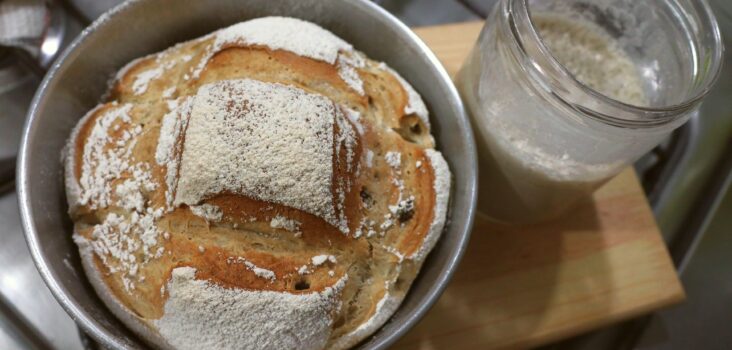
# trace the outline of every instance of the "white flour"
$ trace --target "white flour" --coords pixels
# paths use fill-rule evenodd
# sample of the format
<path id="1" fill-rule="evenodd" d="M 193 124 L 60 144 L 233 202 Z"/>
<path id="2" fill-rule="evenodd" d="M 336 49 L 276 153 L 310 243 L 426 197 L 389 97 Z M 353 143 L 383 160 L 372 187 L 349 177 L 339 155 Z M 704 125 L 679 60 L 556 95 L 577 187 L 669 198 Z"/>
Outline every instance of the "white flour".
<path id="1" fill-rule="evenodd" d="M 294 233 L 300 233 L 300 227 L 301 223 L 298 221 L 293 219 L 289 219 L 286 217 L 278 215 L 270 220 L 270 226 L 273 228 L 281 228 Z"/>
<path id="2" fill-rule="evenodd" d="M 159 67 L 142 72 L 137 75 L 135 80 L 132 86 L 133 92 L 137 95 L 142 94 L 147 91 L 148 86 L 151 81 L 158 78 L 163 75 L 164 71 L 164 67 Z"/>
<path id="3" fill-rule="evenodd" d="M 157 164 L 165 167 L 166 173 L 165 177 L 166 189 L 166 203 L 169 209 L 173 208 L 174 191 L 177 185 L 180 159 L 179 155 L 181 146 L 180 139 L 187 125 L 191 110 L 192 104 L 192 98 L 184 98 L 181 103 L 175 102 L 169 104 L 169 112 L 163 117 L 158 140 L 155 157 Z"/>
<path id="4" fill-rule="evenodd" d="M 193 78 L 198 77 L 209 61 L 215 54 L 228 47 L 237 46 L 263 46 L 273 50 L 282 50 L 291 52 L 301 56 L 325 62 L 337 67 L 339 75 L 346 84 L 360 95 L 364 95 L 363 83 L 356 69 L 364 66 L 364 59 L 354 51 L 351 45 L 332 33 L 312 23 L 294 18 L 284 17 L 263 17 L 239 23 L 215 32 L 208 37 L 214 37 L 214 43 L 207 49 L 206 53 L 192 73 Z"/>
<path id="5" fill-rule="evenodd" d="M 229 80 L 203 86 L 195 97 L 185 139 L 175 200 L 175 204 L 195 205 L 209 196 L 228 191 L 243 194 L 256 199 L 282 204 L 319 216 L 346 234 L 348 230 L 346 219 L 339 207 L 343 204 L 342 187 L 336 185 L 336 193 L 331 193 L 334 144 L 333 133 L 334 122 L 345 117 L 328 98 L 288 86 L 249 80 Z M 355 133 L 347 134 L 343 147 L 352 147 Z"/>
<path id="6" fill-rule="evenodd" d="M 275 272 L 268 269 L 262 268 L 258 266 L 242 257 L 232 258 L 231 257 L 227 259 L 227 263 L 231 264 L 234 263 L 244 264 L 247 268 L 249 270 L 255 273 L 259 277 L 271 280 L 272 281 L 276 280 L 276 276 Z"/>
<path id="7" fill-rule="evenodd" d="M 332 263 L 337 263 L 336 257 L 332 255 L 319 255 L 311 258 L 312 265 L 315 266 L 319 266 L 323 264 L 327 261 L 331 262 Z"/>
<path id="8" fill-rule="evenodd" d="M 340 78 L 345 81 L 348 86 L 360 95 L 364 95 L 365 93 L 363 86 L 363 82 L 360 77 L 356 68 L 362 68 L 366 65 L 364 60 L 356 51 L 350 51 L 349 53 L 340 55 L 337 64 Z"/>
<path id="9" fill-rule="evenodd" d="M 86 244 L 91 247 L 111 273 L 120 273 L 125 289 L 130 290 L 135 289 L 135 281 L 144 277 L 137 275 L 140 266 L 162 254 L 161 247 L 157 248 L 159 232 L 154 221 L 163 215 L 163 209 L 149 207 L 143 196 L 143 191 L 153 191 L 158 185 L 153 181 L 148 164 L 133 162 L 131 154 L 136 144 L 136 138 L 142 131 L 141 127 L 131 125 L 132 121 L 129 114 L 133 106 L 112 104 L 97 118 L 85 143 L 81 160 L 81 174 L 78 184 L 73 176 L 66 181 L 72 181 L 72 195 L 77 202 L 72 205 L 72 210 L 78 205 L 86 205 L 90 208 L 95 209 L 117 206 L 132 212 L 126 216 L 109 213 L 100 224 L 94 226 L 89 240 L 75 234 L 75 240 L 81 244 Z M 66 171 L 72 175 L 76 156 L 72 151 L 66 158 Z M 89 114 L 79 126 L 84 125 L 93 114 Z M 120 183 L 113 185 L 115 179 L 125 179 Z M 72 141 L 78 136 L 78 131 L 74 131 Z M 96 108 L 92 113 L 96 113 L 100 110 Z M 70 143 L 69 148 L 75 147 Z"/>
<path id="10" fill-rule="evenodd" d="M 394 297 L 387 291 L 382 299 L 377 303 L 376 308 L 371 318 L 349 333 L 342 336 L 335 341 L 330 347 L 330 349 L 346 349 L 354 345 L 353 343 L 372 333 L 384 324 L 398 308 L 402 300 L 401 298 Z"/>
<path id="11" fill-rule="evenodd" d="M 210 222 L 217 222 L 222 220 L 223 214 L 222 210 L 218 207 L 214 205 L 208 204 L 202 204 L 198 205 L 190 206 L 190 209 L 193 214 L 202 218 Z"/>
<path id="12" fill-rule="evenodd" d="M 430 161 L 430 164 L 434 172 L 434 178 L 433 188 L 436 196 L 433 211 L 433 215 L 428 232 L 423 243 L 418 250 L 407 258 L 418 261 L 422 261 L 435 245 L 441 234 L 445 225 L 447 218 L 448 200 L 450 195 L 451 181 L 451 174 L 447 163 L 439 151 L 428 149 L 425 151 Z"/>
<path id="13" fill-rule="evenodd" d="M 340 307 L 339 295 L 348 277 L 342 278 L 332 286 L 320 292 L 304 294 L 296 294 L 268 291 L 253 291 L 223 288 L 209 282 L 195 279 L 196 269 L 189 267 L 181 267 L 173 270 L 171 281 L 168 286 L 169 297 L 164 306 L 164 317 L 154 322 L 161 334 L 174 348 L 181 349 L 319 349 L 324 347 L 330 335 L 333 321 L 332 313 Z"/>
<path id="14" fill-rule="evenodd" d="M 226 46 L 234 44 L 251 45 L 262 45 L 274 50 L 284 50 L 292 52 L 300 56 L 335 64 L 340 51 L 351 51 L 353 46 L 326 30 L 313 23 L 289 17 L 263 17 L 239 23 L 216 32 L 215 37 L 214 52 Z"/>
<path id="15" fill-rule="evenodd" d="M 129 114 L 133 105 L 115 105 L 106 110 L 102 115 L 97 118 L 84 146 L 81 162 L 81 175 L 79 180 L 81 205 L 88 205 L 93 209 L 106 207 L 111 204 L 112 186 L 109 180 L 123 177 L 123 173 L 129 172 L 132 166 L 129 160 L 135 141 L 131 139 L 139 133 L 125 131 L 120 139 L 113 140 L 110 135 L 113 125 L 129 125 L 131 121 Z M 111 145 L 112 149 L 105 149 Z M 116 142 L 122 142 L 121 146 Z"/>
<path id="16" fill-rule="evenodd" d="M 424 102 L 418 92 L 398 73 L 384 63 L 383 62 L 379 64 L 379 68 L 380 68 L 389 72 L 399 81 L 408 96 L 408 103 L 405 107 L 404 112 L 406 114 L 415 114 L 422 121 L 425 126 L 430 127 L 429 117 L 427 108 Z"/>
<path id="17" fill-rule="evenodd" d="M 390 167 L 394 169 L 395 169 L 398 173 L 401 166 L 401 153 L 399 152 L 394 151 L 390 151 L 385 154 L 385 160 Z"/>

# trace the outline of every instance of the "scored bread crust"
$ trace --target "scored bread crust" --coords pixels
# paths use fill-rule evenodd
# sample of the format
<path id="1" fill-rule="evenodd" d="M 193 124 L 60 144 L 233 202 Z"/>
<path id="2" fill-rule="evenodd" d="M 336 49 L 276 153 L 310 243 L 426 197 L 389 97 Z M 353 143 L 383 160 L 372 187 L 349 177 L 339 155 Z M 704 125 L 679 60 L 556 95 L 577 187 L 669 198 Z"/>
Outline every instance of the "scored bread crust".
<path id="1" fill-rule="evenodd" d="M 445 225 L 451 173 L 440 153 L 435 150 L 425 105 L 414 89 L 386 64 L 374 62 L 331 33 L 308 22 L 290 18 L 266 17 L 241 23 L 132 62 L 117 73 L 106 102 L 91 110 L 74 129 L 64 152 L 67 198 L 83 265 L 98 294 L 116 316 L 148 342 L 160 348 L 193 348 L 210 347 L 345 348 L 355 345 L 381 327 L 396 310 Z"/>
<path id="2" fill-rule="evenodd" d="M 148 326 L 146 322 L 118 300 L 107 284 L 99 268 L 96 264 L 93 250 L 87 241 L 79 236 L 75 236 L 75 241 L 79 247 L 82 266 L 91 284 L 99 296 L 112 313 L 128 327 L 148 342 L 161 349 L 172 348 L 172 346 L 156 331 Z"/>

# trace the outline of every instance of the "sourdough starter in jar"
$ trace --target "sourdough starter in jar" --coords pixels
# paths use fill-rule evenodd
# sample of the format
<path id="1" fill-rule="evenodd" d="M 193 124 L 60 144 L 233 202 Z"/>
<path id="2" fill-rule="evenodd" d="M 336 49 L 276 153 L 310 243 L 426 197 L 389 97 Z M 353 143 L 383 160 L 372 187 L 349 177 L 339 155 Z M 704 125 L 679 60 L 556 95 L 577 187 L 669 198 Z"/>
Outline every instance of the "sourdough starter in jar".
<path id="1" fill-rule="evenodd" d="M 479 206 L 480 211 L 499 221 L 516 222 L 533 222 L 556 216 L 579 198 L 590 193 L 626 165 L 623 161 L 590 162 L 594 144 L 578 139 L 576 144 L 572 144 L 571 131 L 564 135 L 556 117 L 536 118 L 536 105 L 509 102 L 534 98 L 521 93 L 514 76 L 502 68 L 481 78 L 494 80 L 491 86 L 499 91 L 490 92 L 489 101 L 478 102 L 474 93 L 468 92 L 480 77 L 480 64 L 468 62 L 460 73 L 459 87 L 468 106 L 476 133 L 480 157 L 480 178 L 481 196 Z M 547 13 L 533 14 L 532 18 L 540 36 L 555 58 L 580 82 L 603 95 L 628 104 L 640 106 L 647 103 L 638 70 L 624 51 L 612 38 L 594 24 L 564 16 Z M 477 46 L 472 54 L 475 61 L 481 47 Z M 587 158 L 581 159 L 573 154 L 588 154 Z M 546 146 L 553 143 L 552 138 L 557 142 L 557 148 Z M 562 146 L 574 152 L 563 152 Z"/>
<path id="2" fill-rule="evenodd" d="M 644 94 L 640 77 L 636 67 L 627 55 L 612 38 L 594 24 L 558 15 L 546 14 L 540 14 L 533 17 L 534 22 L 543 41 L 557 60 L 578 80 L 592 89 L 616 100 L 632 105 L 638 106 L 647 104 Z"/>

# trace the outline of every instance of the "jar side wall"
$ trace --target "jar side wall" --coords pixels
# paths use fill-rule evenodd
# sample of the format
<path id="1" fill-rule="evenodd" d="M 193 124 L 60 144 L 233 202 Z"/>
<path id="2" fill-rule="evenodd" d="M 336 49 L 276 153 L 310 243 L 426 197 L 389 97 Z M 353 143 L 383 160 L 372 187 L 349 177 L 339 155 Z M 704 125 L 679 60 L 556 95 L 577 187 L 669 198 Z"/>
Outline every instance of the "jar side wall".
<path id="1" fill-rule="evenodd" d="M 582 117 L 582 113 L 555 102 L 549 89 L 539 89 L 531 83 L 522 64 L 514 54 L 510 35 L 506 34 L 503 25 L 505 12 L 494 11 L 483 30 L 479 40 L 459 74 L 457 83 L 469 112 L 478 145 L 480 173 L 479 209 L 496 219 L 512 222 L 530 222 L 554 216 L 599 186 L 642 154 L 656 145 L 671 129 L 662 128 L 635 130 L 615 127 Z"/>

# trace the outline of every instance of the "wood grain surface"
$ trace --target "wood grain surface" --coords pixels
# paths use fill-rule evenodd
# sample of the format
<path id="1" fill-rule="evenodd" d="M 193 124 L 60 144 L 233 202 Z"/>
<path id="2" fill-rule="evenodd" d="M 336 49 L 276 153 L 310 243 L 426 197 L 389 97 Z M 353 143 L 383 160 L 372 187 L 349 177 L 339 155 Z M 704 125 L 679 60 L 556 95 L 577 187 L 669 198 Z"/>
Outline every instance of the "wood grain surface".
<path id="1" fill-rule="evenodd" d="M 447 290 L 425 318 L 392 348 L 397 349 L 460 349 L 523 348 L 541 345 L 680 302 L 685 295 L 641 187 L 633 170 L 628 168 L 561 220 L 544 224 L 519 228 L 502 226 L 477 218 L 467 253 Z M 434 51 L 452 76 L 456 73 L 477 37 L 482 23 L 472 23 L 422 28 L 414 30 Z"/>

